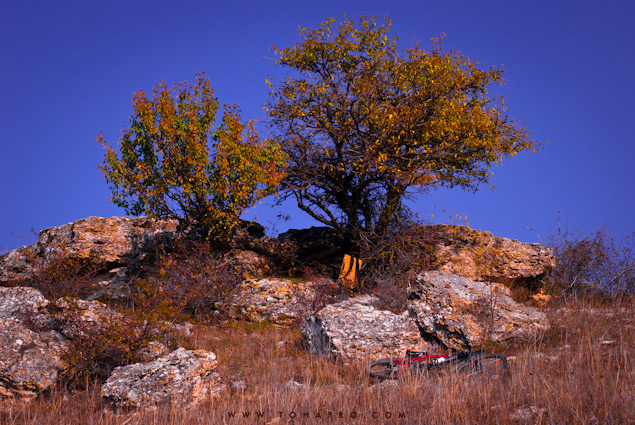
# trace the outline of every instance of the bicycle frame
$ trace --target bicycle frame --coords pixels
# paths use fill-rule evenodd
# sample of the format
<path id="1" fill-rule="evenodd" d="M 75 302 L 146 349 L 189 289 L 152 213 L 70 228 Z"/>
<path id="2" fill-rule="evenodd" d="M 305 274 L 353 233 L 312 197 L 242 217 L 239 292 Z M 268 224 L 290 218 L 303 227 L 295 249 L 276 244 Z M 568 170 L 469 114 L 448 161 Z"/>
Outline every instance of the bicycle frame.
<path id="1" fill-rule="evenodd" d="M 428 355 L 426 353 L 407 350 L 405 358 L 384 359 L 372 362 L 369 370 L 371 377 L 383 379 L 394 379 L 409 375 L 417 374 L 422 371 L 430 371 L 439 368 L 453 368 L 457 371 L 465 375 L 470 375 L 476 373 L 480 373 L 483 369 L 483 363 L 487 364 L 486 368 L 491 368 L 492 362 L 496 363 L 499 369 L 507 367 L 507 359 L 503 356 L 499 354 L 486 354 L 481 350 L 473 352 L 469 350 L 462 351 L 450 354 L 436 355 Z"/>
<path id="2" fill-rule="evenodd" d="M 416 362 L 419 369 L 431 369 L 436 367 L 445 366 L 457 363 L 469 358 L 472 353 L 468 350 L 450 354 L 434 355 L 419 355 L 423 353 L 414 352 L 410 350 L 406 350 L 406 359 L 394 359 L 393 362 L 401 360 L 405 362 Z M 394 363 L 404 365 L 407 363 Z M 478 352 L 473 353 L 477 354 Z"/>

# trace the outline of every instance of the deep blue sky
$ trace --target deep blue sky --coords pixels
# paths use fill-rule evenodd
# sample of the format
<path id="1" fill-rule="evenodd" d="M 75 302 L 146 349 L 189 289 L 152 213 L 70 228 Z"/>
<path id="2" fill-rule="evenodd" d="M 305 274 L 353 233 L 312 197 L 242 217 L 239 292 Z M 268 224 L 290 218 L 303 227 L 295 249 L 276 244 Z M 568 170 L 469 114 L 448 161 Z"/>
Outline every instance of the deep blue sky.
<path id="1" fill-rule="evenodd" d="M 484 67 L 505 65 L 507 84 L 502 91 L 511 114 L 524 120 L 533 137 L 545 145 L 537 154 L 524 153 L 494 170 L 495 191 L 484 188 L 474 194 L 442 190 L 416 202 L 421 218 L 450 223 L 451 210 L 466 216 L 471 227 L 530 242 L 540 241 L 555 224 L 558 210 L 570 216 L 574 225 L 589 233 L 606 224 L 618 239 L 633 232 L 635 143 L 632 127 L 634 119 L 635 7 L 632 1 L 399 1 L 271 1 L 267 2 L 91 0 L 65 1 L 0 1 L 0 247 L 6 251 L 35 240 L 29 229 L 39 230 L 89 216 L 125 215 L 123 211 L 108 202 L 108 187 L 97 167 L 104 155 L 94 138 L 100 130 L 113 145 L 130 118 L 132 93 L 140 88 L 148 92 L 162 78 L 169 82 L 191 80 L 199 69 L 206 71 L 221 102 L 240 104 L 244 118 L 263 118 L 262 107 L 267 95 L 266 77 L 282 75 L 271 59 L 270 46 L 285 47 L 298 40 L 297 26 L 315 27 L 329 17 L 389 14 L 393 23 L 391 33 L 400 37 L 402 46 L 446 33 L 445 46 L 461 52 Z M 278 231 L 312 225 L 305 215 L 288 205 L 283 210 L 264 205 L 246 215 Z M 289 222 L 276 222 L 278 212 L 292 215 Z"/>

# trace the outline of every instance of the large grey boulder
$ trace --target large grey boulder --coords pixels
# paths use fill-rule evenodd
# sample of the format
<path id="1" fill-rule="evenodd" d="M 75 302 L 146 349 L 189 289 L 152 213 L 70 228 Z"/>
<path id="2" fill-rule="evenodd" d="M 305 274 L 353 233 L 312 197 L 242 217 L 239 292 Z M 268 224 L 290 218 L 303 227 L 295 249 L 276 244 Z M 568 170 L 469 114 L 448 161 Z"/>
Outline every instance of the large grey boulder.
<path id="1" fill-rule="evenodd" d="M 31 399 L 38 394 L 51 388 L 56 382 L 59 375 L 67 366 L 61 357 L 70 349 L 70 344 L 58 333 L 54 331 L 39 332 L 28 327 L 36 328 L 49 322 L 46 307 L 49 303 L 40 292 L 33 288 L 17 287 L 10 288 L 0 287 L 0 396 L 7 398 Z"/>
<path id="2" fill-rule="evenodd" d="M 306 320 L 302 328 L 303 342 L 310 352 L 317 355 L 324 355 L 348 359 L 368 359 L 372 360 L 380 358 L 402 356 L 408 348 L 423 351 L 434 349 L 431 345 L 423 340 L 413 319 L 405 312 L 399 315 L 394 313 L 376 308 L 377 298 L 370 296 L 359 296 L 354 298 L 326 306 L 315 315 Z"/>
<path id="3" fill-rule="evenodd" d="M 152 407 L 162 404 L 170 403 L 185 408 L 195 405 L 209 397 L 217 395 L 224 389 L 219 375 L 216 371 L 217 361 L 214 353 L 201 350 L 188 350 L 180 348 L 171 353 L 148 363 L 139 363 L 116 368 L 102 387 L 101 394 L 106 401 L 117 407 Z"/>
<path id="4" fill-rule="evenodd" d="M 529 338 L 548 329 L 549 325 L 545 314 L 535 309 L 513 301 L 508 288 L 502 284 L 481 282 L 438 271 L 432 271 L 419 274 L 410 292 L 409 311 L 414 316 L 423 336 L 437 341 L 447 348 L 462 349 L 473 347 L 488 341 L 498 342 L 513 339 Z"/>
<path id="5" fill-rule="evenodd" d="M 49 302 L 37 289 L 26 287 L 0 287 L 0 320 L 6 318 L 14 318 L 25 319 L 46 314 L 46 308 Z"/>
<path id="6" fill-rule="evenodd" d="M 5 317 L 0 320 L 0 396 L 8 398 L 32 399 L 40 393 L 51 389 L 55 384 L 61 372 L 65 370 L 67 365 L 62 359 L 63 355 L 69 350 L 71 344 L 55 331 L 41 332 L 35 332 L 29 329 L 17 318 Z"/>

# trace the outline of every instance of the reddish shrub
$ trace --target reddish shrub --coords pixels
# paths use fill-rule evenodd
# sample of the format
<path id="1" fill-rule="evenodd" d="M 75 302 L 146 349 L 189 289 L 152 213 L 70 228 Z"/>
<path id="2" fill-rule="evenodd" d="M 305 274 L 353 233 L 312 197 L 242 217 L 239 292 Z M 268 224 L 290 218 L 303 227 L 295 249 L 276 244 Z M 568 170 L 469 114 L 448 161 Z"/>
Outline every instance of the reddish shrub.
<path id="1" fill-rule="evenodd" d="M 23 284 L 37 288 L 48 299 L 54 300 L 63 297 L 73 297 L 82 298 L 89 294 L 96 289 L 96 283 L 94 279 L 98 273 L 104 269 L 104 263 L 97 258 L 93 256 L 86 258 L 78 258 L 65 252 L 61 252 L 49 257 L 46 261 L 39 259 L 35 260 L 37 264 L 32 278 Z"/>
<path id="2" fill-rule="evenodd" d="M 168 246 L 163 246 L 158 249 L 156 263 L 158 272 L 143 279 L 136 279 L 132 285 L 132 298 L 135 309 L 151 312 L 153 320 L 160 319 L 171 320 L 189 317 L 209 319 L 223 312 L 230 297 L 236 290 L 241 280 L 239 273 L 232 261 L 224 258 L 223 253 L 212 250 L 207 244 L 188 241 L 174 241 Z"/>

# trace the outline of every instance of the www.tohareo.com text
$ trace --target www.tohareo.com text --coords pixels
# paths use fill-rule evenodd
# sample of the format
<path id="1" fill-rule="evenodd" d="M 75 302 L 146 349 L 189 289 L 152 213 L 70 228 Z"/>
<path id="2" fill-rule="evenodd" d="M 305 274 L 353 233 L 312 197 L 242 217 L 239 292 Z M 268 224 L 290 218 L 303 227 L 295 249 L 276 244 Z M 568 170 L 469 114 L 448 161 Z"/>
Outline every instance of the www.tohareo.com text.
<path id="1" fill-rule="evenodd" d="M 355 411 L 351 411 L 345 412 L 341 411 L 307 412 L 308 411 L 298 412 L 293 411 L 289 412 L 280 411 L 271 413 L 260 411 L 251 411 L 235 412 L 227 412 L 228 418 L 259 418 L 266 419 L 274 417 L 296 419 L 306 419 L 310 418 L 315 419 L 375 419 L 406 418 L 405 412 L 376 412 L 362 413 Z"/>

